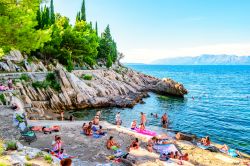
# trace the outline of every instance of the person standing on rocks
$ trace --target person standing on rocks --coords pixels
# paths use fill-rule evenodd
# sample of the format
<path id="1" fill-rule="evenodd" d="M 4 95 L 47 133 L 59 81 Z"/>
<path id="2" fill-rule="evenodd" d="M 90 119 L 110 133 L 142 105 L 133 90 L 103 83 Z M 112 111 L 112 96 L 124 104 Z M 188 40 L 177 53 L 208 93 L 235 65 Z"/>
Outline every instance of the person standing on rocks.
<path id="1" fill-rule="evenodd" d="M 146 116 L 142 111 L 141 114 L 141 125 L 142 123 L 145 127 L 146 123 Z"/>
<path id="2" fill-rule="evenodd" d="M 61 119 L 63 122 L 64 118 L 64 111 L 62 111 L 61 114 Z"/>

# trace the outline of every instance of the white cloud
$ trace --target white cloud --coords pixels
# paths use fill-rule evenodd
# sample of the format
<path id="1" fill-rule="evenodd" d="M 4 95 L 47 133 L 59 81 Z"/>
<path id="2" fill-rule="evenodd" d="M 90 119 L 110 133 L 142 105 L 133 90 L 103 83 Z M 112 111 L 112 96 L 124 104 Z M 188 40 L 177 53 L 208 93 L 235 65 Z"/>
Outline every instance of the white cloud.
<path id="1" fill-rule="evenodd" d="M 202 54 L 224 54 L 237 55 L 241 56 L 250 55 L 250 43 L 235 43 L 233 44 L 220 44 L 210 45 L 191 47 L 181 48 L 177 48 L 153 49 L 149 49 L 145 48 L 141 49 L 133 49 L 125 51 L 124 52 L 126 56 L 125 57 L 123 61 L 126 62 L 147 63 L 151 62 L 158 59 L 173 57 L 188 56 L 198 56 Z"/>

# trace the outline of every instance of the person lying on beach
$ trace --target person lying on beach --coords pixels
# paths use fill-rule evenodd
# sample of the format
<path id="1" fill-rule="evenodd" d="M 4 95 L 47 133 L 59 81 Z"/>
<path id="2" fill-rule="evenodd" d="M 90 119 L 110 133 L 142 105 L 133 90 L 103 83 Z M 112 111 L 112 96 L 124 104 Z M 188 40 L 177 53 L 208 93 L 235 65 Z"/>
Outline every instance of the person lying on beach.
<path id="1" fill-rule="evenodd" d="M 99 116 L 96 115 L 93 120 L 93 124 L 95 125 L 99 125 Z"/>
<path id="2" fill-rule="evenodd" d="M 139 142 L 138 138 L 135 138 L 134 142 L 133 140 L 129 148 L 129 152 L 131 150 L 135 150 L 139 149 Z"/>
<path id="3" fill-rule="evenodd" d="M 188 161 L 189 160 L 188 155 L 188 153 L 184 153 L 186 154 L 179 156 L 180 161 L 181 160 Z"/>
<path id="4" fill-rule="evenodd" d="M 233 157 L 236 157 L 240 156 L 240 152 L 234 149 L 232 149 L 225 144 L 220 148 L 219 149 L 220 151 L 229 155 Z"/>
<path id="5" fill-rule="evenodd" d="M 61 137 L 57 135 L 55 135 L 55 139 L 53 140 L 51 146 L 52 144 L 52 151 L 58 154 L 62 154 L 63 153 L 62 144 L 64 142 L 61 141 Z"/>
<path id="6" fill-rule="evenodd" d="M 145 126 L 142 122 L 139 127 L 140 130 L 145 130 Z"/>
<path id="7" fill-rule="evenodd" d="M 210 139 L 207 135 L 206 137 L 201 139 L 201 144 L 205 146 L 210 146 L 211 142 L 210 143 Z"/>
<path id="8" fill-rule="evenodd" d="M 137 126 L 136 120 L 133 120 L 132 124 L 131 122 L 131 129 L 134 130 Z"/>
<path id="9" fill-rule="evenodd" d="M 109 149 L 110 151 L 110 149 L 115 150 L 119 150 L 117 149 L 121 146 L 120 145 L 116 143 L 113 139 L 113 136 L 109 136 L 111 137 L 107 140 L 106 146 L 108 150 Z"/>
<path id="10" fill-rule="evenodd" d="M 89 122 L 89 124 L 86 129 L 85 135 L 89 136 L 93 135 L 92 126 L 92 122 Z"/>
<path id="11" fill-rule="evenodd" d="M 148 140 L 147 146 L 147 150 L 150 152 L 153 152 L 153 147 L 156 143 L 157 139 L 156 137 L 152 137 L 152 138 Z"/>
<path id="12" fill-rule="evenodd" d="M 10 89 L 2 84 L 0 84 L 0 91 L 3 91 L 8 90 Z"/>
<path id="13" fill-rule="evenodd" d="M 95 132 L 100 135 L 104 135 L 105 134 L 102 129 L 102 126 L 100 125 L 98 130 Z"/>

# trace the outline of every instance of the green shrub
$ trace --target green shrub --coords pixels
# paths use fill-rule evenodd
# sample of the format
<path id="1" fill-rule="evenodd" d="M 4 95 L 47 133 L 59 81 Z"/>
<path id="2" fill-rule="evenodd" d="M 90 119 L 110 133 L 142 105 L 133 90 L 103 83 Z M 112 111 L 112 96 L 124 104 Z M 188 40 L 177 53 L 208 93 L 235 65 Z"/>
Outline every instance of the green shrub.
<path id="1" fill-rule="evenodd" d="M 54 73 L 49 73 L 48 75 L 47 73 L 46 80 L 42 81 L 37 81 L 32 83 L 32 85 L 34 88 L 41 89 L 45 89 L 49 87 L 50 87 L 56 91 L 60 91 L 61 89 L 60 83 L 58 82 Z"/>
<path id="2" fill-rule="evenodd" d="M 0 100 L 4 105 L 6 102 L 6 100 L 4 94 L 0 94 Z"/>
<path id="3" fill-rule="evenodd" d="M 0 139 L 0 156 L 3 154 L 4 150 L 4 141 Z"/>
<path id="4" fill-rule="evenodd" d="M 50 83 L 45 80 L 46 81 L 37 81 L 32 83 L 32 86 L 35 88 L 41 89 L 44 88 L 45 89 L 49 87 Z"/>
<path id="5" fill-rule="evenodd" d="M 44 161 L 45 159 L 48 163 L 52 163 L 53 159 L 52 159 L 51 155 L 45 155 L 44 157 Z"/>
<path id="6" fill-rule="evenodd" d="M 18 79 L 23 80 L 26 82 L 30 81 L 30 77 L 26 74 L 21 74 L 20 78 Z"/>
<path id="7" fill-rule="evenodd" d="M 34 164 L 26 162 L 24 165 L 27 166 L 32 166 Z"/>
<path id="8" fill-rule="evenodd" d="M 42 157 L 44 155 L 42 151 L 41 151 L 37 153 L 35 157 L 35 158 Z"/>
<path id="9" fill-rule="evenodd" d="M 14 141 L 7 141 L 6 144 L 6 150 L 16 150 L 17 149 L 16 144 L 16 142 Z"/>
<path id="10" fill-rule="evenodd" d="M 48 73 L 46 77 L 46 80 L 49 81 L 55 81 L 56 79 L 56 77 L 54 73 Z"/>
<path id="11" fill-rule="evenodd" d="M 85 80 L 92 80 L 92 77 L 94 76 L 87 74 L 85 74 L 81 77 Z"/>
<path id="12" fill-rule="evenodd" d="M 26 155 L 25 158 L 27 161 L 30 161 L 31 159 L 29 155 Z"/>

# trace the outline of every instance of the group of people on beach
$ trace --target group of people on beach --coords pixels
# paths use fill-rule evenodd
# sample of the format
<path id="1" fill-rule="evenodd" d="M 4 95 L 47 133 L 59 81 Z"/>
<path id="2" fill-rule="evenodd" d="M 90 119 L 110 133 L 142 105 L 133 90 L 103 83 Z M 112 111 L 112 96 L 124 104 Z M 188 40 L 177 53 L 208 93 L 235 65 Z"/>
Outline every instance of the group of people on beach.
<path id="1" fill-rule="evenodd" d="M 9 78 L 7 82 L 7 86 L 6 86 L 1 83 L 0 86 L 0 91 L 13 90 L 13 84 L 12 79 Z"/>

